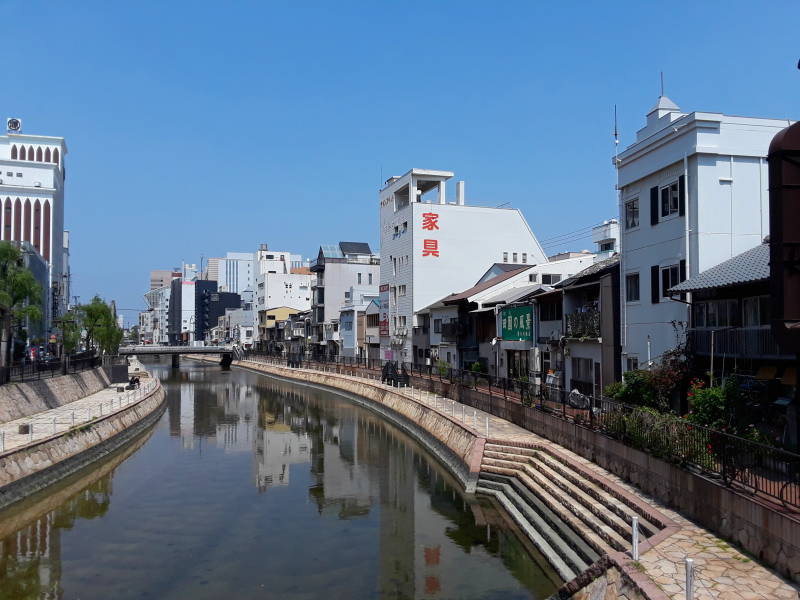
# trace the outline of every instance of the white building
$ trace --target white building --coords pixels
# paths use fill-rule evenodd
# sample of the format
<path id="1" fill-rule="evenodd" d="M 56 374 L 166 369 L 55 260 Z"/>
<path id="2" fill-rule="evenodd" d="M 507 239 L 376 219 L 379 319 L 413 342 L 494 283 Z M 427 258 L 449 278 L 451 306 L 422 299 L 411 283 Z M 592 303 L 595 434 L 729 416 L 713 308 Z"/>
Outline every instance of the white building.
<path id="1" fill-rule="evenodd" d="M 370 303 L 378 299 L 377 285 L 364 288 L 351 287 L 349 296 L 341 307 L 339 320 L 340 328 L 341 356 L 365 358 L 368 356 L 366 334 L 366 311 Z"/>
<path id="2" fill-rule="evenodd" d="M 471 287 L 492 263 L 535 264 L 547 262 L 545 254 L 519 209 L 465 206 L 463 181 L 458 183 L 455 202 L 446 202 L 446 182 L 453 176 L 453 172 L 413 169 L 401 176 L 390 178 L 379 193 L 381 241 L 381 358 L 409 362 L 412 358 L 412 338 L 410 334 L 416 312 L 447 295 Z M 425 201 L 429 191 L 433 197 L 431 201 Z"/>
<path id="3" fill-rule="evenodd" d="M 169 343 L 168 332 L 168 315 L 171 287 L 171 280 L 165 286 L 153 289 L 147 292 L 144 296 L 149 310 L 145 312 L 150 315 L 149 320 L 150 321 L 149 330 L 151 334 L 150 338 L 153 344 L 162 344 L 166 345 Z"/>
<path id="4" fill-rule="evenodd" d="M 760 243 L 768 233 L 768 177 L 766 155 L 773 136 L 791 122 L 784 120 L 744 117 L 702 112 L 684 113 L 663 95 L 648 115 L 645 127 L 638 131 L 634 142 L 615 158 L 618 176 L 621 227 L 621 279 L 623 371 L 643 367 L 649 358 L 654 362 L 684 339 L 688 318 L 687 304 L 670 300 L 666 293 L 670 287 Z"/>
<path id="5" fill-rule="evenodd" d="M 218 290 L 242 294 L 243 291 L 255 289 L 255 279 L 254 254 L 246 252 L 227 252 L 225 258 L 209 259 L 209 267 L 208 276 L 211 277 L 212 265 L 212 260 L 215 261 L 215 266 L 217 273 Z"/>
<path id="6" fill-rule="evenodd" d="M 16 130 L 0 137 L 0 237 L 5 241 L 29 242 L 47 263 L 49 284 L 48 301 L 42 306 L 45 326 L 49 331 L 53 318 L 63 314 L 67 309 L 69 284 L 64 277 L 64 160 L 67 150 L 64 138 L 23 134 Z"/>

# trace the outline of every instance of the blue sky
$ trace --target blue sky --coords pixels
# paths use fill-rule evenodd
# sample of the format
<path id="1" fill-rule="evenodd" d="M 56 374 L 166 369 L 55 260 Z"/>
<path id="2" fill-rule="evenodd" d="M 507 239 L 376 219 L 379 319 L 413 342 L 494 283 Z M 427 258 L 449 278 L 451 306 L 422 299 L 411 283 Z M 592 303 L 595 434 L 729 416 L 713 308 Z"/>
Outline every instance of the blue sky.
<path id="1" fill-rule="evenodd" d="M 553 2 L 298 2 L 166 3 L 44 2 L 0 1 L 4 16 L 2 116 L 22 116 L 26 133 L 64 136 L 67 140 L 66 225 L 72 232 L 73 293 L 85 301 L 95 292 L 125 308 L 142 308 L 149 271 L 267 244 L 311 256 L 320 244 L 346 239 L 378 243 L 378 189 L 382 178 L 416 167 L 452 170 L 466 180 L 467 202 L 520 207 L 541 241 L 615 216 L 612 127 L 613 105 L 617 103 L 622 146 L 630 142 L 659 93 L 659 72 L 664 70 L 667 94 L 683 109 L 780 118 L 800 115 L 800 48 L 795 44 L 797 5 L 791 2 Z"/>

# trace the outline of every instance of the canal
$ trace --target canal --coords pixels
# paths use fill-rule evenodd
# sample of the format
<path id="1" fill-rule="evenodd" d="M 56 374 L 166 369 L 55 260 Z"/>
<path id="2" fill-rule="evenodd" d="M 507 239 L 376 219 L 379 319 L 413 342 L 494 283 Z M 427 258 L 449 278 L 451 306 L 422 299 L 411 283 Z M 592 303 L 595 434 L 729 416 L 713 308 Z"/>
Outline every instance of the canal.
<path id="1" fill-rule="evenodd" d="M 218 366 L 185 360 L 180 370 L 171 370 L 168 363 L 147 365 L 162 378 L 167 395 L 166 410 L 155 427 L 118 452 L 0 514 L 0 600 L 39 598 L 91 599 L 334 598 L 359 599 L 376 598 L 547 598 L 561 583 L 544 560 L 491 501 L 462 493 L 454 479 L 419 444 L 369 411 L 327 391 L 282 382 L 241 370 L 222 372 Z"/>

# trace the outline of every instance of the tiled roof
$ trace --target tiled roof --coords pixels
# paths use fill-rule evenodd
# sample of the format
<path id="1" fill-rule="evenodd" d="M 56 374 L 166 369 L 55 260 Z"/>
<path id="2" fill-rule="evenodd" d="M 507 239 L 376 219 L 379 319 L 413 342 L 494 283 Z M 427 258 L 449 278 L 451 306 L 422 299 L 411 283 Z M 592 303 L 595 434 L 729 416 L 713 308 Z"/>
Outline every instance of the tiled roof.
<path id="1" fill-rule="evenodd" d="M 724 287 L 753 282 L 766 280 L 770 277 L 769 258 L 769 244 L 763 243 L 719 264 L 671 288 L 671 292 L 688 292 L 705 289 Z"/>
<path id="2" fill-rule="evenodd" d="M 595 279 L 601 275 L 615 267 L 619 262 L 619 256 L 615 254 L 614 256 L 597 262 L 568 278 L 554 285 L 555 288 L 563 288 L 572 285 Z"/>
<path id="3" fill-rule="evenodd" d="M 493 278 L 483 282 L 459 293 L 455 293 L 442 299 L 445 304 L 455 303 L 461 300 L 465 300 L 474 295 L 521 273 L 526 270 L 530 269 L 533 265 L 520 265 L 515 269 L 507 271 Z"/>

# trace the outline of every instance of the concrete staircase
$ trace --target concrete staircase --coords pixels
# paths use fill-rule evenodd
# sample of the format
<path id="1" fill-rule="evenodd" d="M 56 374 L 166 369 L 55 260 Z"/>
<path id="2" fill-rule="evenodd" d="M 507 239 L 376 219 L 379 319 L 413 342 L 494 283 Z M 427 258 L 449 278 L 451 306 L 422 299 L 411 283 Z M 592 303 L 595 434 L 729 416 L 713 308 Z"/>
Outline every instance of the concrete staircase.
<path id="1" fill-rule="evenodd" d="M 657 533 L 663 526 L 620 493 L 586 472 L 582 472 L 567 464 L 563 457 L 545 450 L 492 443 L 486 443 L 476 492 L 492 496 L 503 506 L 541 552 L 546 556 L 565 581 L 569 581 L 610 550 L 627 551 L 631 549 L 631 525 L 633 516 L 638 517 L 640 542 Z"/>

